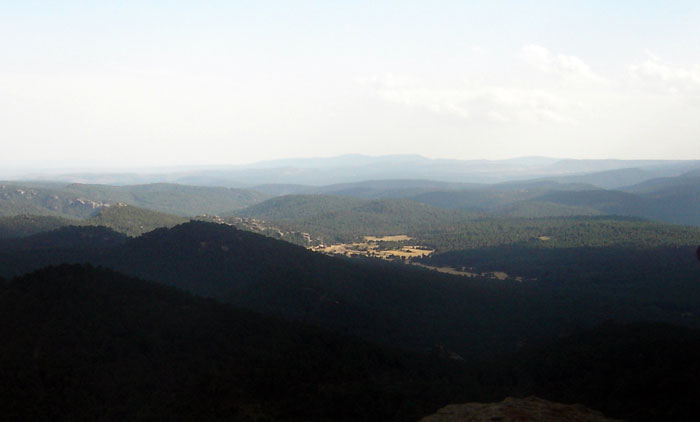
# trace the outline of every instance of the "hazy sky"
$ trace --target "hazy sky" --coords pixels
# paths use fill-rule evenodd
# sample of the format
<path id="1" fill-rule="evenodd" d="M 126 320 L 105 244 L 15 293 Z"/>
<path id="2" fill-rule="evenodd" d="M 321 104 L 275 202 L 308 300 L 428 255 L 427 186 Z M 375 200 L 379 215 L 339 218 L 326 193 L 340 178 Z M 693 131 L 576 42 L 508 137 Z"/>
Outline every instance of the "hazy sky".
<path id="1" fill-rule="evenodd" d="M 19 166 L 232 164 L 277 158 L 361 153 L 373 155 L 411 153 L 437 158 L 492 159 L 529 155 L 581 158 L 635 158 L 700 159 L 700 1 L 398 1 L 220 1 L 60 1 L 0 0 L 0 166 Z"/>

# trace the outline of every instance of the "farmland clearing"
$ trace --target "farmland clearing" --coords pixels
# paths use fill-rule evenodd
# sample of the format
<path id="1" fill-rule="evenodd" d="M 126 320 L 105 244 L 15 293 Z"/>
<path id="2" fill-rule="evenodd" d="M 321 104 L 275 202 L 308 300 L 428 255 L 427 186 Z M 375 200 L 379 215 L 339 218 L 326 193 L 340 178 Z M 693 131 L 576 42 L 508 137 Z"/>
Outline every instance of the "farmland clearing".
<path id="1" fill-rule="evenodd" d="M 407 243 L 413 239 L 406 235 L 392 235 L 390 236 L 363 236 L 364 242 L 343 243 L 325 246 L 325 245 L 311 247 L 312 250 L 328 254 L 351 256 L 362 256 L 378 258 L 388 260 L 394 260 L 409 261 L 413 258 L 417 258 L 429 256 L 435 251 L 424 246 Z"/>

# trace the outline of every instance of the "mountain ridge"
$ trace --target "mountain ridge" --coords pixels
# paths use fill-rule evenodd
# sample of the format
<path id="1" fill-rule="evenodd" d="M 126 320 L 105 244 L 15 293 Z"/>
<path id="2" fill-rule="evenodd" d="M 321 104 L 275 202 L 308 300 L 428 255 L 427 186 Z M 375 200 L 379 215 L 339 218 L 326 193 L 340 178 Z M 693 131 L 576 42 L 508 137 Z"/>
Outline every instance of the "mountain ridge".
<path id="1" fill-rule="evenodd" d="M 448 182 L 490 183 L 546 177 L 569 175 L 619 169 L 627 167 L 638 167 L 650 172 L 650 177 L 668 175 L 674 172 L 700 167 L 700 160 L 663 160 L 559 159 L 543 157 L 525 157 L 497 160 L 483 160 L 435 159 L 412 155 L 366 156 L 356 154 L 323 158 L 290 159 L 267 161 L 243 165 L 184 168 L 169 172 L 132 174 L 120 177 L 117 173 L 105 179 L 97 173 L 69 174 L 53 174 L 47 177 L 55 180 L 76 181 L 107 180 L 115 184 L 123 184 L 163 182 L 232 187 L 249 187 L 254 185 L 284 183 L 317 185 L 354 182 L 373 179 L 407 179 L 424 178 Z"/>

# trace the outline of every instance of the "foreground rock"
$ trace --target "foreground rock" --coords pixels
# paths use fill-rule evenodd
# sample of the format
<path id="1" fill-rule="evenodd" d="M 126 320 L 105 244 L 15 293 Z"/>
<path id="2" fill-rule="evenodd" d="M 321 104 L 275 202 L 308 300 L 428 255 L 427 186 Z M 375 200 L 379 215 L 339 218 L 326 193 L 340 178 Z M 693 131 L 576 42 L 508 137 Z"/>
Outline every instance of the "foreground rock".
<path id="1" fill-rule="evenodd" d="M 542 422 L 614 422 L 619 420 L 607 418 L 601 413 L 587 408 L 578 404 L 568 405 L 552 402 L 535 397 L 530 397 L 521 399 L 509 397 L 498 403 L 472 403 L 449 405 L 440 409 L 434 414 L 423 418 L 420 422 L 480 422 L 484 421 L 515 422 L 537 421 Z"/>

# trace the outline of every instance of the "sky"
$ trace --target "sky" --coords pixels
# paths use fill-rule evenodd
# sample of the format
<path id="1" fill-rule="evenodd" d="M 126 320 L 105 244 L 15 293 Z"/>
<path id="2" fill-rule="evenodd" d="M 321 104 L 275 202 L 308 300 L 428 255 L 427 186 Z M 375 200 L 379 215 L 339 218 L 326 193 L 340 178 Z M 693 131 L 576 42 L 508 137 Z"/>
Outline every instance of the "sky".
<path id="1" fill-rule="evenodd" d="M 498 159 L 526 156 L 639 159 L 700 159 L 700 2 L 694 1 L 367 1 L 152 1 L 0 0 L 0 166 L 5 168 L 130 167 L 239 164 L 271 159 L 334 156 L 344 154 L 418 154 L 433 158 Z"/>

